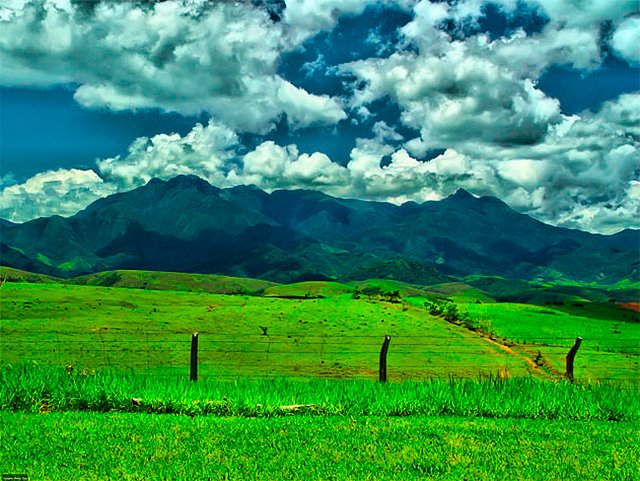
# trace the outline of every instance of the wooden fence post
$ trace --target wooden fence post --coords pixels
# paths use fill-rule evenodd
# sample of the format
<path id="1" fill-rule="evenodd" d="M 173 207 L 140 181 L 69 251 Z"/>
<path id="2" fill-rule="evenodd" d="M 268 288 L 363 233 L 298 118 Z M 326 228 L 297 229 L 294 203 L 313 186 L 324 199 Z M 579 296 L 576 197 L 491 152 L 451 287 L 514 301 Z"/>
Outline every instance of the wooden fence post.
<path id="1" fill-rule="evenodd" d="M 380 353 L 379 370 L 379 382 L 383 383 L 387 381 L 387 355 L 390 341 L 391 337 L 387 335 L 384 340 Z"/>
<path id="2" fill-rule="evenodd" d="M 582 337 L 577 337 L 573 345 L 568 353 L 566 357 L 566 372 L 565 376 L 572 384 L 574 380 L 574 359 L 582 341 Z"/>
<path id="3" fill-rule="evenodd" d="M 192 334 L 191 345 L 190 371 L 190 381 L 197 381 L 198 367 L 198 337 L 199 333 L 197 332 Z"/>

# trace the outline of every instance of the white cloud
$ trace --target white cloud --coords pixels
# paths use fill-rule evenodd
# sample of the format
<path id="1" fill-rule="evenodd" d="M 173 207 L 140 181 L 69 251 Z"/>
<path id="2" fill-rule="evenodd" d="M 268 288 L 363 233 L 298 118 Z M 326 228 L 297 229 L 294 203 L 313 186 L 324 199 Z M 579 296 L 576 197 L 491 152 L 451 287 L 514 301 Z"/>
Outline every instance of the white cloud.
<path id="1" fill-rule="evenodd" d="M 401 4 L 406 2 L 399 2 L 391 0 L 287 0 L 282 22 L 287 26 L 287 34 L 292 45 L 298 46 L 311 37 L 324 30 L 331 30 L 336 24 L 342 15 L 359 15 L 369 6 L 397 3 Z"/>
<path id="2" fill-rule="evenodd" d="M 54 171 L 49 171 L 37 174 L 21 184 L 17 184 L 6 187 L 0 191 L 0 217 L 19 222 L 43 216 L 59 215 L 66 216 L 74 214 L 99 198 L 109 195 L 116 191 L 115 186 L 107 183 L 92 170 L 61 169 Z"/>
<path id="3" fill-rule="evenodd" d="M 337 189 L 349 183 L 347 169 L 333 162 L 323 153 L 304 154 L 300 155 L 296 146 L 292 145 L 285 147 L 280 146 L 271 141 L 267 141 L 257 146 L 255 150 L 244 156 L 242 168 L 232 172 L 227 180 L 234 184 L 252 184 L 269 191 L 275 189 L 290 188 Z"/>
<path id="4" fill-rule="evenodd" d="M 365 85 L 354 93 L 352 105 L 357 108 L 389 95 L 402 109 L 401 119 L 407 125 L 421 131 L 423 147 L 432 148 L 446 148 L 461 141 L 511 143 L 530 143 L 538 141 L 545 135 L 550 125 L 560 122 L 562 118 L 558 101 L 547 97 L 529 80 L 493 61 L 487 52 L 472 52 L 464 42 L 451 42 L 447 51 L 440 55 L 405 53 L 397 53 L 385 59 L 368 59 L 347 64 L 342 67 L 343 71 L 356 75 Z M 414 141 L 413 148 L 418 146 Z"/>
<path id="5" fill-rule="evenodd" d="M 184 138 L 177 134 L 160 134 L 150 138 L 139 138 L 130 146 L 128 154 L 125 158 L 116 157 L 98 161 L 97 166 L 100 173 L 106 180 L 118 186 L 118 190 L 127 190 L 144 184 L 153 178 L 167 179 L 182 174 L 191 174 L 198 175 L 216 184 L 224 184 L 227 165 L 234 158 L 238 140 L 234 131 L 225 126 L 211 121 L 205 128 L 198 123 Z"/>
<path id="6" fill-rule="evenodd" d="M 540 9 L 552 22 L 560 24 L 566 24 L 570 26 L 579 26 L 583 27 L 595 25 L 607 20 L 618 20 L 638 11 L 638 0 L 524 0 L 529 6 Z M 508 3 L 513 4 L 510 0 Z"/>
<path id="7" fill-rule="evenodd" d="M 611 42 L 613 48 L 618 54 L 631 63 L 640 64 L 640 17 L 635 16 L 628 18 L 620 23 L 612 37 Z"/>
<path id="8" fill-rule="evenodd" d="M 291 125 L 294 127 L 302 127 L 316 125 L 333 125 L 346 118 L 346 114 L 337 100 L 325 95 L 320 96 L 316 95 L 312 95 L 300 88 L 293 86 L 290 82 L 282 81 L 277 92 L 279 103 L 287 114 Z"/>
<path id="9" fill-rule="evenodd" d="M 3 60 L 2 85 L 45 86 L 62 83 L 78 83 L 75 99 L 86 107 L 117 110 L 155 108 L 187 114 L 209 113 L 232 127 L 259 133 L 269 131 L 282 114 L 286 114 L 293 125 L 301 127 L 318 124 L 332 124 L 345 117 L 339 102 L 326 96 L 317 96 L 293 86 L 277 74 L 278 61 L 288 42 L 281 25 L 272 22 L 265 11 L 242 2 L 207 2 L 203 0 L 156 3 L 149 7 L 131 2 L 103 2 L 85 9 L 64 1 L 39 0 L 26 4 L 16 2 L 5 8 L 0 18 L 0 54 Z"/>
<path id="10" fill-rule="evenodd" d="M 378 125 L 379 134 L 376 138 L 358 139 L 348 164 L 341 166 L 322 153 L 300 153 L 296 145 L 282 146 L 268 140 L 242 156 L 238 156 L 238 139 L 231 129 L 213 122 L 206 126 L 197 125 L 186 135 L 157 135 L 150 139 L 142 138 L 133 143 L 127 155 L 97 162 L 99 176 L 93 171 L 63 170 L 36 175 L 23 184 L 5 187 L 1 194 L 3 216 L 16 221 L 54 213 L 69 215 L 101 196 L 142 185 L 153 177 L 168 178 L 181 173 L 196 174 L 221 187 L 252 183 L 268 191 L 285 188 L 304 188 L 320 190 L 332 195 L 395 202 L 437 200 L 451 194 L 461 187 L 477 194 L 498 196 L 515 208 L 549 223 L 607 233 L 640 225 L 637 214 L 640 209 L 640 108 L 640 94 L 627 94 L 614 101 L 608 102 L 597 112 L 568 118 L 549 131 L 539 143 L 506 145 L 465 142 L 427 162 L 418 161 L 403 149 L 398 149 L 386 143 L 389 138 L 384 125 Z M 390 164 L 381 167 L 381 160 L 390 155 Z"/>

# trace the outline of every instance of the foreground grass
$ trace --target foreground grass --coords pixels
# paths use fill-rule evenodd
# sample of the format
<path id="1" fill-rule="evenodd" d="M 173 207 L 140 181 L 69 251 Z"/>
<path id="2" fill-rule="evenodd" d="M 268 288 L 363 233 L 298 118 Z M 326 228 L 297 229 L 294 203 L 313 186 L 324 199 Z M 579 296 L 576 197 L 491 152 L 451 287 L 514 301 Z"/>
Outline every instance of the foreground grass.
<path id="1" fill-rule="evenodd" d="M 390 479 L 481 480 L 525 479 L 530 480 L 583 480 L 588 479 L 637 480 L 640 470 L 639 423 L 588 422 L 411 417 L 407 418 L 353 417 L 296 417 L 263 419 L 167 416 L 132 414 L 52 413 L 46 415 L 1 412 L 2 440 L 0 447 L 0 472 L 27 473 L 30 479 L 47 480 L 85 479 L 90 480 L 114 479 L 131 480 L 161 479 L 314 480 L 386 480 Z"/>
<path id="2" fill-rule="evenodd" d="M 118 372 L 75 372 L 70 374 L 59 368 L 25 365 L 0 369 L 0 410 L 35 412 L 70 411 L 167 413 L 172 414 L 259 417 L 273 417 L 296 413 L 301 415 L 378 416 L 445 415 L 476 417 L 584 420 L 613 420 L 640 421 L 640 394 L 636 388 L 623 388 L 612 385 L 575 385 L 539 381 L 533 378 L 469 380 L 437 379 L 423 382 L 381 383 L 359 380 L 351 381 L 278 379 L 267 380 L 201 381 L 194 383 L 184 379 L 148 377 L 138 374 Z"/>

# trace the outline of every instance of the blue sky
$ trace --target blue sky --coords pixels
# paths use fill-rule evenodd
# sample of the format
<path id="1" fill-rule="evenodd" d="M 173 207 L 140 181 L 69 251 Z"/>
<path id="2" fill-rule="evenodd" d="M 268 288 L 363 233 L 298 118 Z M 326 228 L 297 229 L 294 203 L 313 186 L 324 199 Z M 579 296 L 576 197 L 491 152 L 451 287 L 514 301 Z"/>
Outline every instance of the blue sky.
<path id="1" fill-rule="evenodd" d="M 604 233 L 639 227 L 637 213 L 640 206 L 640 51 L 640 16 L 636 0 L 519 0 L 400 1 L 332 0 L 216 4 L 194 0 L 141 5 L 134 2 L 82 4 L 61 0 L 7 0 L 0 9 L 0 137 L 0 215 L 18 222 L 51 214 L 71 215 L 101 196 L 143 185 L 152 177 L 168 178 L 181 173 L 194 173 L 221 187 L 251 183 L 265 189 L 310 188 L 341 196 L 396 202 L 438 200 L 463 187 L 477 195 L 496 195 L 514 208 L 549 223 Z"/>

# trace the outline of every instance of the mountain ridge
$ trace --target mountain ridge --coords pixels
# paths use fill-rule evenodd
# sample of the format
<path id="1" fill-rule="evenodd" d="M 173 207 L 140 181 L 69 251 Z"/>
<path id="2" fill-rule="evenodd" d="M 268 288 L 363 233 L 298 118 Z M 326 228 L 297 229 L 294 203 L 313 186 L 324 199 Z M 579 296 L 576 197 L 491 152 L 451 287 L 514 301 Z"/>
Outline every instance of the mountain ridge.
<path id="1" fill-rule="evenodd" d="M 497 275 L 519 279 L 563 279 L 607 283 L 638 277 L 640 232 L 630 229 L 608 236 L 552 226 L 512 210 L 501 200 L 491 197 L 476 197 L 462 189 L 443 200 L 398 205 L 382 202 L 338 198 L 313 190 L 278 190 L 268 193 L 252 185 L 220 189 L 195 176 L 178 176 L 168 180 L 153 179 L 144 186 L 100 199 L 69 218 L 56 216 L 36 219 L 20 224 L 2 221 L 0 264 L 65 277 L 112 269 L 172 270 L 260 278 L 278 282 L 321 279 L 349 279 L 363 275 L 398 276 L 397 280 L 424 283 L 445 282 L 449 277 L 474 274 Z"/>

